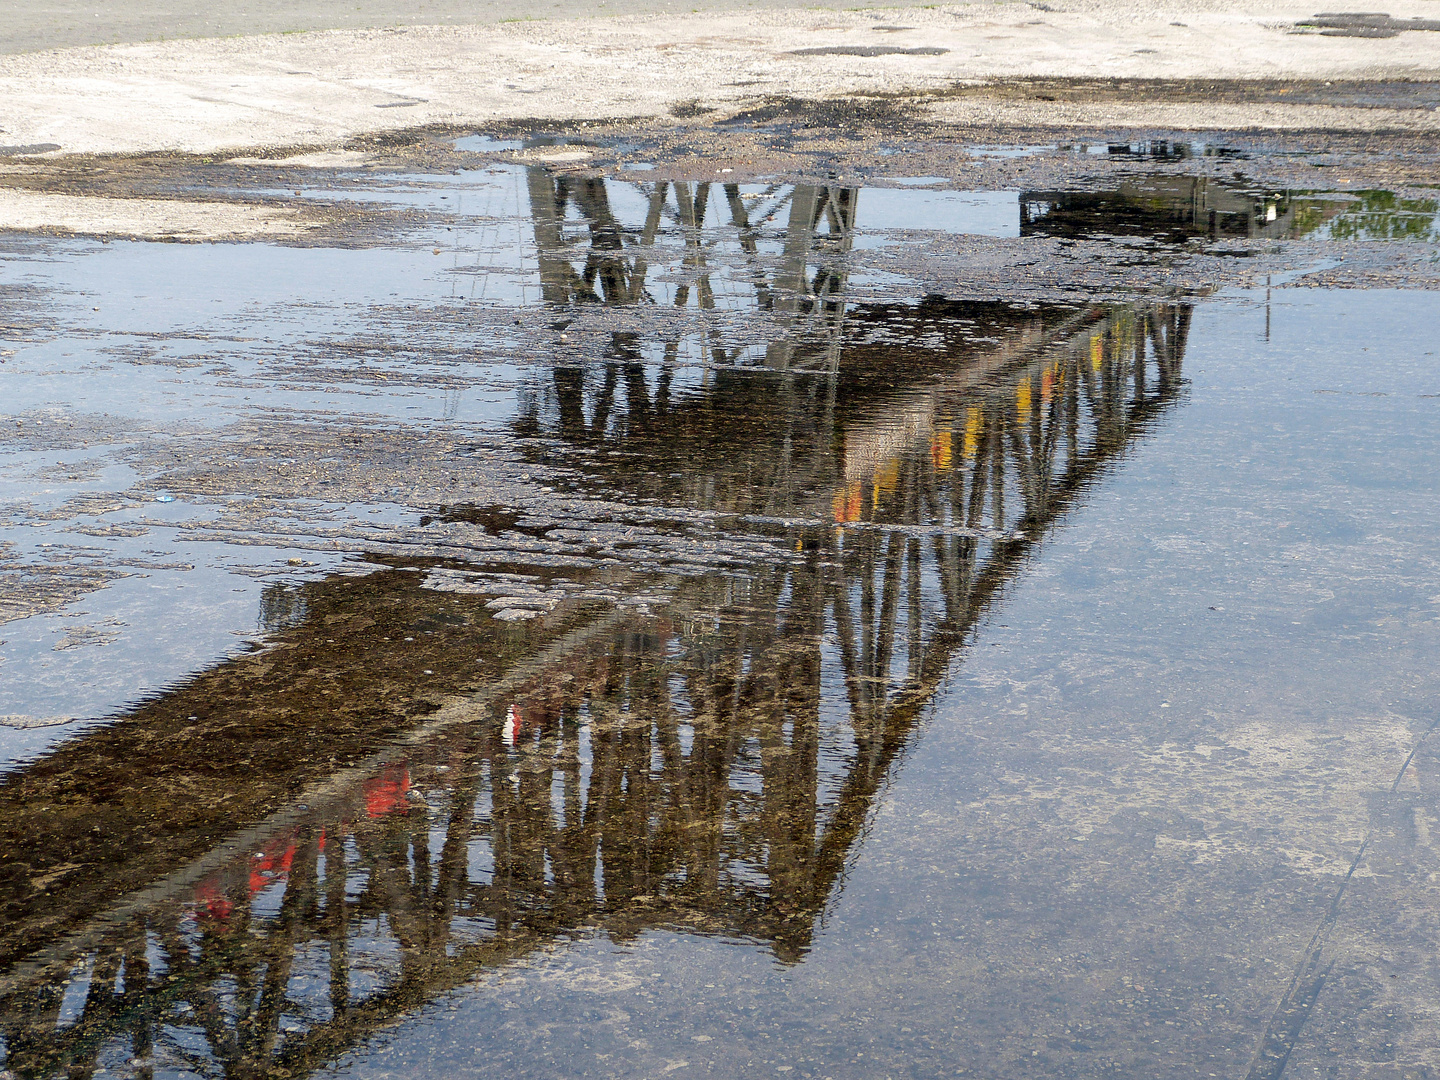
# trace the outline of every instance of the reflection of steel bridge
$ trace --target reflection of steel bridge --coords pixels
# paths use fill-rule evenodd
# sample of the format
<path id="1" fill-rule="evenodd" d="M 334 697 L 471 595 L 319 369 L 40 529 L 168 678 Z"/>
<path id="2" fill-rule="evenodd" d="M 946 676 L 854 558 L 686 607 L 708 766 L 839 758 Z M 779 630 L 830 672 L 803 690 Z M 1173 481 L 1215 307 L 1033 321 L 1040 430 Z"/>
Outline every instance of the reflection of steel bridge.
<path id="1" fill-rule="evenodd" d="M 826 904 L 836 895 L 874 800 L 946 670 L 1037 543 L 1178 396 L 1190 308 L 1156 303 L 1079 316 L 1044 348 L 1017 354 L 977 384 L 935 386 L 894 406 L 905 422 L 844 432 L 823 500 L 815 488 L 807 517 L 754 523 L 781 535 L 794 556 L 742 578 L 717 574 L 681 583 L 660 615 L 617 615 L 551 644 L 538 664 L 476 699 L 474 722 L 418 734 L 377 771 L 304 799 L 315 808 L 278 816 L 176 883 L 93 915 L 59 948 L 0 979 L 0 1025 L 8 1069 L 18 1076 L 89 1076 L 103 1063 L 135 1058 L 142 1076 L 157 1064 L 228 1077 L 295 1076 L 316 1071 L 402 1015 L 548 942 L 595 927 L 622 941 L 655 926 L 762 941 L 786 962 L 802 957 Z M 374 615 L 377 597 L 347 580 L 310 585 L 301 617 L 340 635 L 346 603 Z M 0 804 L 8 836 L 44 853 L 56 819 L 33 802 Z M 137 778 L 133 797 L 151 799 L 157 814 L 202 782 L 210 762 L 197 759 L 187 777 Z M 6 905 L 40 927 L 64 900 L 64 872 L 46 871 L 56 893 Z M 665 445 L 653 428 L 627 424 L 611 437 L 654 463 Z M 503 643 L 510 629 L 484 619 L 461 638 L 470 657 Z M 408 584 L 407 600 L 454 622 L 456 609 Z M 738 513 L 767 504 L 762 474 L 731 507 Z M 305 653 L 282 681 L 316 677 L 317 653 Z M 345 646 L 386 650 L 361 628 Z M 8 928 L 9 949 L 27 938 L 23 921 Z M 67 775 L 85 777 L 82 743 Z M 73 837 L 59 861 L 85 859 Z M 42 800 L 64 804 L 63 778 Z M 223 718 L 224 707 L 196 690 L 197 700 Z"/>

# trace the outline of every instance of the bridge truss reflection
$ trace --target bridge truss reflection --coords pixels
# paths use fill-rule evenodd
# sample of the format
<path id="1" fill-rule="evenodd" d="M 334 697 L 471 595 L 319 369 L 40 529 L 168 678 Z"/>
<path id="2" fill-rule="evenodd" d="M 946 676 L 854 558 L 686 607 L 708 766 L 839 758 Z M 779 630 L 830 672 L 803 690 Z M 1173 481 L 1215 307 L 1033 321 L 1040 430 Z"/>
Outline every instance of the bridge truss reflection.
<path id="1" fill-rule="evenodd" d="M 132 912 L 98 919 L 58 964 L 11 971 L 1 1008 L 7 1068 L 18 1076 L 83 1075 L 129 1060 L 137 1073 L 294 1076 L 313 1072 L 390 1021 L 551 941 L 601 931 L 620 941 L 657 927 L 763 943 L 785 962 L 801 958 L 841 881 L 873 801 L 942 675 L 1033 547 L 1073 501 L 1178 397 L 1189 307 L 1161 304 L 1088 313 L 1066 338 L 979 390 L 927 389 L 931 422 L 917 423 L 914 399 L 897 405 L 906 440 L 859 430 L 845 436 L 822 519 L 771 525 L 794 554 L 743 578 L 718 574 L 682 583 L 662 612 L 621 616 L 485 706 L 478 721 L 420 741 L 319 808 L 276 826 L 203 876 Z M 480 622 L 476 644 L 507 627 Z"/>

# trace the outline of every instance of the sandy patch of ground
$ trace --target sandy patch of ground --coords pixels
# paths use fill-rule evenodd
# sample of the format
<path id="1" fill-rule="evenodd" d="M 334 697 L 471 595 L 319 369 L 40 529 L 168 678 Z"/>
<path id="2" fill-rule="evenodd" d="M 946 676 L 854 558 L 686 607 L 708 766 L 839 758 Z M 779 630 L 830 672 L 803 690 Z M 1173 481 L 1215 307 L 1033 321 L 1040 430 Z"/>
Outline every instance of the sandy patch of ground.
<path id="1" fill-rule="evenodd" d="M 1158 129 L 1181 131 L 1241 131 L 1259 128 L 1271 131 L 1347 131 L 1440 132 L 1440 113 L 1435 110 L 1339 107 L 1326 105 L 1257 103 L 1243 105 L 1220 102 L 1121 103 L 1115 102 L 999 102 L 983 99 L 947 99 L 925 106 L 922 113 L 934 121 L 970 127 L 986 124 L 1020 127 L 1043 122 L 1048 127 Z"/>
<path id="2" fill-rule="evenodd" d="M 0 189 L 0 231 L 55 231 L 82 234 L 130 236 L 152 239 L 182 239 L 205 240 L 232 238 L 294 237 L 316 227 L 316 223 L 303 220 L 297 211 L 284 208 L 247 205 L 238 203 L 65 195 L 19 189 Z"/>
<path id="3" fill-rule="evenodd" d="M 325 169 L 361 167 L 374 161 L 373 155 L 353 150 L 329 150 L 271 158 L 251 156 L 241 156 L 228 159 L 229 164 L 244 165 Z"/>

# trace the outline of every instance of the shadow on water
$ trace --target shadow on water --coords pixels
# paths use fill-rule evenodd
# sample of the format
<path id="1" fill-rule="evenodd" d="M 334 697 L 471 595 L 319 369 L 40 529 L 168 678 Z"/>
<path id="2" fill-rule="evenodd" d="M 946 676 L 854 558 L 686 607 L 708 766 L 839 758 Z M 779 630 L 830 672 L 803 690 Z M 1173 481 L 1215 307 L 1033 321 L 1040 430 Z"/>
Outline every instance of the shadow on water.
<path id="1" fill-rule="evenodd" d="M 525 621 L 505 621 L 501 585 L 456 588 L 473 567 L 376 559 L 379 571 L 268 590 L 263 604 L 270 645 L 213 669 L 10 775 L 0 790 L 4 877 L 0 882 L 0 1013 L 6 1068 L 18 1076 L 82 1076 L 126 1060 L 141 1075 L 179 1070 L 234 1077 L 307 1075 L 434 998 L 558 940 L 600 932 L 621 943 L 658 927 L 763 946 L 781 963 L 801 962 L 856 850 L 877 793 L 906 752 L 925 704 L 1036 547 L 1082 495 L 1179 401 L 1191 306 L 1182 300 L 1031 310 L 930 299 L 915 305 L 846 306 L 843 270 L 832 264 L 855 221 L 854 191 L 793 188 L 786 255 L 757 287 L 783 317 L 758 370 L 735 372 L 728 354 L 683 392 L 667 384 L 666 344 L 617 336 L 605 357 L 539 379 L 516 426 L 533 455 L 576 466 L 585 488 L 713 514 L 730 532 L 758 538 L 782 553 L 747 572 L 674 573 L 665 567 L 495 568 L 540 589 L 566 578 L 614 596 L 664 596 L 651 605 L 606 603 L 580 588 Z M 643 259 L 607 214 L 603 183 L 557 182 L 532 173 L 537 238 L 578 201 L 594 242 L 578 255 L 555 240 L 539 269 L 549 303 L 635 303 L 645 277 Z M 442 507 L 434 517 L 494 534 L 524 527 L 505 507 Z M 674 184 L 680 207 L 705 204 L 698 191 Z M 690 282 L 704 282 L 697 247 Z"/>

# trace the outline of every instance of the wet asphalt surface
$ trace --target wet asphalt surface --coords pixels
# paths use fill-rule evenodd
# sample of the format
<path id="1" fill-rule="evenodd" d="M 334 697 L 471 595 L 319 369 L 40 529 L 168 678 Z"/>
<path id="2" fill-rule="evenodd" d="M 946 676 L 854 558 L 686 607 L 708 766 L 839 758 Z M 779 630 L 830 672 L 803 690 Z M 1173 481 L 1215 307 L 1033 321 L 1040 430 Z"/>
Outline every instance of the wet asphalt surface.
<path id="1" fill-rule="evenodd" d="M 316 224 L 301 242 L 157 243 L 118 237 L 3 237 L 6 411 L 0 436 L 0 747 L 0 1041 L 10 1075 L 1061 1076 L 1429 1077 L 1440 1072 L 1433 1040 L 1437 618 L 1435 376 L 1440 227 L 1429 144 L 1334 137 L 1087 139 L 1047 132 L 946 144 L 909 120 L 887 130 L 882 101 L 860 129 L 780 101 L 726 129 L 428 132 L 383 146 L 361 170 L 303 170 L 170 158 L 58 163 L 17 182 L 88 194 L 233 200 L 290 207 Z"/>

